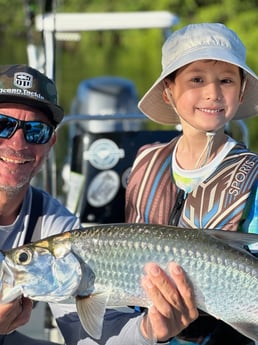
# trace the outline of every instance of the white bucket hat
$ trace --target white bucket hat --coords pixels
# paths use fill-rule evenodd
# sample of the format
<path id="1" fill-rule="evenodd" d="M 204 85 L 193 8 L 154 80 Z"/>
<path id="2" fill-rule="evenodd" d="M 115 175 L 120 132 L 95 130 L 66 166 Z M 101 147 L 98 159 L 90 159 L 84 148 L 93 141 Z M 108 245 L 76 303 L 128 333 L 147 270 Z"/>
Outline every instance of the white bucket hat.
<path id="1" fill-rule="evenodd" d="M 161 96 L 164 89 L 164 78 L 180 68 L 195 61 L 207 59 L 222 61 L 238 66 L 244 70 L 247 79 L 247 83 L 244 95 L 243 102 L 239 107 L 234 119 L 244 119 L 258 114 L 258 77 L 246 64 L 246 48 L 235 33 L 224 25 L 219 23 L 203 23 L 201 24 L 191 24 L 171 34 L 162 47 L 162 72 L 160 76 L 157 80 L 141 99 L 138 105 L 140 110 L 147 116 L 154 121 L 163 124 L 177 125 L 180 122 L 177 114 L 170 104 L 166 104 Z"/>

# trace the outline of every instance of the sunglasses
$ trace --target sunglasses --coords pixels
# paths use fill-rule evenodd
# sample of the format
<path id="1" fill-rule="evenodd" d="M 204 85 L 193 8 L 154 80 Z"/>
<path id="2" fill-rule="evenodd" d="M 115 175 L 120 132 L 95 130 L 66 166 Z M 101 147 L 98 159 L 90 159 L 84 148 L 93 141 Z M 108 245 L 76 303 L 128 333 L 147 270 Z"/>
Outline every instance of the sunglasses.
<path id="1" fill-rule="evenodd" d="M 45 123 L 40 121 L 23 121 L 0 113 L 0 138 L 7 139 L 11 138 L 17 130 L 21 128 L 23 131 L 24 137 L 27 142 L 31 144 L 43 144 L 47 143 L 50 139 L 52 135 L 55 128 L 54 126 Z"/>

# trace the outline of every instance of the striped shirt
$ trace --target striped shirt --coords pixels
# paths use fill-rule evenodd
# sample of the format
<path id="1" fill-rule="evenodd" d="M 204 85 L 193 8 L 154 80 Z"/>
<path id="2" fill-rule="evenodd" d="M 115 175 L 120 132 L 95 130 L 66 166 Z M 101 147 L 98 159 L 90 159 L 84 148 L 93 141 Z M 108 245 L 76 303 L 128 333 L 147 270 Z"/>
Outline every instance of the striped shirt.
<path id="1" fill-rule="evenodd" d="M 207 228 L 229 230 L 238 230 L 248 232 L 258 232 L 257 197 L 257 179 L 258 171 L 257 167 L 258 155 L 249 151 L 243 144 L 237 143 L 222 160 L 215 170 L 191 192 L 187 194 L 179 219 L 178 226 L 188 228 Z M 171 212 L 174 207 L 178 192 L 178 188 L 173 180 L 172 167 L 172 153 L 179 137 L 165 144 L 146 145 L 139 150 L 132 169 L 126 192 L 126 221 L 138 223 L 168 224 Z"/>

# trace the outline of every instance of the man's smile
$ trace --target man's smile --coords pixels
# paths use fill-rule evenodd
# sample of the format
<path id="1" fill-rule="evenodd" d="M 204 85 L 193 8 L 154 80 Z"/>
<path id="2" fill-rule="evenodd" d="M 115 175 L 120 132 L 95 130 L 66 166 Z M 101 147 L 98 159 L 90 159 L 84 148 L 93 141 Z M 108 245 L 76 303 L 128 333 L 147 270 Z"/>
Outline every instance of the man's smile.
<path id="1" fill-rule="evenodd" d="M 13 158 L 2 156 L 1 158 L 0 156 L 0 160 L 1 160 L 8 163 L 17 164 L 23 164 L 33 161 L 33 159 L 29 159 L 17 158 Z"/>

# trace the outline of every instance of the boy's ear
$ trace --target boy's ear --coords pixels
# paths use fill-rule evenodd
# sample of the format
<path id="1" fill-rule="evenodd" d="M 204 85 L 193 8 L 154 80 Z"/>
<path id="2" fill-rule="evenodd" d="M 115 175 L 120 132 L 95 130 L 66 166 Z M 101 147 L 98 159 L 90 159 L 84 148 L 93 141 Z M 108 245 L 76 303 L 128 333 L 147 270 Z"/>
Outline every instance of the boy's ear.
<path id="1" fill-rule="evenodd" d="M 168 88 L 167 87 L 165 88 L 164 89 L 162 93 L 162 96 L 165 103 L 170 104 L 171 102 L 170 98 L 171 99 L 170 93 Z"/>
<path id="2" fill-rule="evenodd" d="M 247 83 L 247 78 L 243 78 L 245 79 L 243 80 L 240 92 L 240 95 L 239 99 L 240 103 L 242 103 L 244 96 L 245 91 Z"/>
<path id="3" fill-rule="evenodd" d="M 174 103 L 173 98 L 171 93 L 171 89 L 170 91 L 169 87 L 165 87 L 163 91 L 163 98 L 165 102 L 166 103 L 172 105 L 174 108 Z"/>

